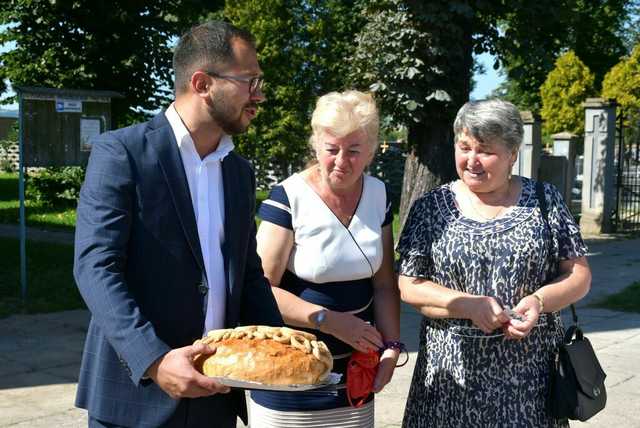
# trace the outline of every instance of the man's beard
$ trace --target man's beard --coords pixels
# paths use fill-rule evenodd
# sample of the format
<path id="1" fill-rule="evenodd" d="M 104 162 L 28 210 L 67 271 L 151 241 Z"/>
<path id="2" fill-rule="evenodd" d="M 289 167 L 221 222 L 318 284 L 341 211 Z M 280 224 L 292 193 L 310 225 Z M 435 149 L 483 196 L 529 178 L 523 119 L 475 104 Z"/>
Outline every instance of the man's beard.
<path id="1" fill-rule="evenodd" d="M 258 107 L 248 103 L 242 107 L 238 115 L 234 117 L 233 107 L 227 103 L 222 92 L 219 92 L 214 95 L 212 99 L 211 116 L 224 132 L 228 135 L 236 135 L 244 133 L 247 129 L 250 122 L 243 124 L 242 117 L 245 108 L 250 107 Z"/>

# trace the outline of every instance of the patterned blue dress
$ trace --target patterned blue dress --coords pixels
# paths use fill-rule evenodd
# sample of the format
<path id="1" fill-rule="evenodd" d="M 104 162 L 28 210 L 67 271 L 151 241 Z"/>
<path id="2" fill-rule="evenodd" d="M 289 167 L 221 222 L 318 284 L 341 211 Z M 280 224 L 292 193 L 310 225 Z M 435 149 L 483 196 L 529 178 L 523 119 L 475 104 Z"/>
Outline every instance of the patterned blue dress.
<path id="1" fill-rule="evenodd" d="M 552 278 L 558 261 L 584 256 L 587 250 L 576 224 L 558 191 L 551 185 L 545 183 L 544 191 L 549 209 L 547 224 L 541 214 L 533 180 L 522 178 L 522 190 L 517 206 L 498 218 L 485 222 L 478 222 L 463 216 L 458 210 L 450 183 L 428 192 L 414 203 L 397 247 L 400 257 L 400 275 L 424 278 L 452 289 L 477 295 L 494 296 L 502 305 L 513 307 L 525 296 L 531 294 Z M 551 359 L 562 337 L 562 325 L 557 313 L 541 315 L 538 325 L 521 341 L 505 340 L 498 330 L 488 335 L 474 327 L 469 320 L 422 318 L 419 352 L 404 416 L 403 427 L 555 427 L 568 425 L 550 418 L 545 407 Z"/>

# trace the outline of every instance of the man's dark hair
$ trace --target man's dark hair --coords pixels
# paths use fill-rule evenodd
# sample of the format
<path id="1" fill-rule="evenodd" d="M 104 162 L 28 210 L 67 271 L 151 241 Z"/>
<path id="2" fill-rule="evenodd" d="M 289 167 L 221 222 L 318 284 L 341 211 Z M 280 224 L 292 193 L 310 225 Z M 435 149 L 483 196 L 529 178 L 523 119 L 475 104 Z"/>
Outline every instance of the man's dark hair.
<path id="1" fill-rule="evenodd" d="M 249 32 L 222 21 L 209 21 L 193 27 L 181 37 L 174 51 L 173 60 L 173 67 L 175 75 L 175 82 L 174 86 L 176 94 L 184 92 L 188 86 L 193 72 L 200 69 L 214 71 L 216 67 L 232 64 L 235 60 L 231 44 L 232 39 L 238 38 L 255 47 L 255 40 Z"/>

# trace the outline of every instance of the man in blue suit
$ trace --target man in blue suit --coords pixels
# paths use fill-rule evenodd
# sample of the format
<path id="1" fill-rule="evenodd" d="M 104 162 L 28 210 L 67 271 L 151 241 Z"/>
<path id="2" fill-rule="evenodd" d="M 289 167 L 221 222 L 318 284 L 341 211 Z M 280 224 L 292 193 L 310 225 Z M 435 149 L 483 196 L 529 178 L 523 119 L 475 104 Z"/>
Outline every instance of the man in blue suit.
<path id="1" fill-rule="evenodd" d="M 100 135 L 94 141 L 77 211 L 74 274 L 79 289 L 92 314 L 85 345 L 75 405 L 88 410 L 90 427 L 235 427 L 238 415 L 247 423 L 243 391 L 232 390 L 195 371 L 193 364 L 195 354 L 216 352 L 207 346 L 191 344 L 208 330 L 250 324 L 283 325 L 281 317 L 256 252 L 254 213 L 255 201 L 255 178 L 248 162 L 234 153 L 231 136 L 245 131 L 256 114 L 258 103 L 263 102 L 262 77 L 252 35 L 227 23 L 211 21 L 193 28 L 181 38 L 174 52 L 175 102 L 151 121 Z"/>

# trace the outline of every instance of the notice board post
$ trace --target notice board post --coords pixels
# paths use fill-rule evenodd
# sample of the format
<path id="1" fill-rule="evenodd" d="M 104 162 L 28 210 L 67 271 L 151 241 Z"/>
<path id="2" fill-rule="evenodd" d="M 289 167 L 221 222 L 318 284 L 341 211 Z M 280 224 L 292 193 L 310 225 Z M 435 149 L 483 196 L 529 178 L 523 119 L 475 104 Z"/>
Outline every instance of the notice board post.
<path id="1" fill-rule="evenodd" d="M 15 87 L 19 104 L 19 156 L 20 274 L 21 296 L 26 308 L 27 294 L 26 238 L 25 193 L 24 173 L 27 167 L 86 166 L 91 148 L 90 138 L 111 129 L 111 99 L 123 97 L 118 92 L 108 91 L 44 88 L 38 87 L 19 87 Z"/>

